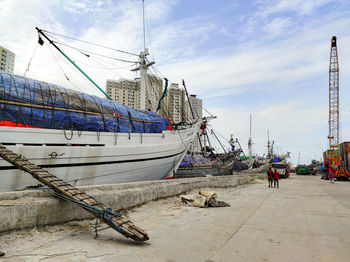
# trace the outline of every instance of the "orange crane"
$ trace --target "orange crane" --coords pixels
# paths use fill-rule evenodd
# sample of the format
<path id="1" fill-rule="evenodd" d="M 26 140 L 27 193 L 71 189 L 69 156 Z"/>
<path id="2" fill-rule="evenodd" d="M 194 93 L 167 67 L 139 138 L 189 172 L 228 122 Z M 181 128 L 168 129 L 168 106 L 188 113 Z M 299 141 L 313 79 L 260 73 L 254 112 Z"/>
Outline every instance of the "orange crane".
<path id="1" fill-rule="evenodd" d="M 328 138 L 329 142 L 328 159 L 324 159 L 329 163 L 329 169 L 336 166 L 337 168 L 335 175 L 338 179 L 343 178 L 348 178 L 349 176 L 347 170 L 341 167 L 341 158 L 339 148 L 339 68 L 337 46 L 337 39 L 334 35 L 331 40 L 330 58 L 329 71 L 329 133 Z"/>

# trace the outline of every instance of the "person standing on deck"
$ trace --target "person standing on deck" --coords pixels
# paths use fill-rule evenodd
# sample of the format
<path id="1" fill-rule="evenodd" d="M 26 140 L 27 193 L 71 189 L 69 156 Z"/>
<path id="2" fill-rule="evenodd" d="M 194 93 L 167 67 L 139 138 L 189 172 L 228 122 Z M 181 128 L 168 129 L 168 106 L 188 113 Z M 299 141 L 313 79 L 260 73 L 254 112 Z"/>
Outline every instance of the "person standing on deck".
<path id="1" fill-rule="evenodd" d="M 267 172 L 269 186 L 267 186 L 272 188 L 273 174 L 273 170 L 272 172 L 271 166 Z"/>
<path id="2" fill-rule="evenodd" d="M 274 187 L 275 188 L 277 184 L 277 188 L 279 188 L 279 175 L 280 175 L 278 171 L 277 170 L 276 168 L 273 173 Z"/>

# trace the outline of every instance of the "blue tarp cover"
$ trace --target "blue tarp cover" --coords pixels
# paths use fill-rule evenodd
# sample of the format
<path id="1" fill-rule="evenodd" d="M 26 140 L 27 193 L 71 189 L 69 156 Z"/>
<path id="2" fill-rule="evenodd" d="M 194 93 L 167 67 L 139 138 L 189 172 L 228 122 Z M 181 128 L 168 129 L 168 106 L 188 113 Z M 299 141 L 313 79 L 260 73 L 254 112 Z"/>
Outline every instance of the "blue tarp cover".
<path id="1" fill-rule="evenodd" d="M 276 158 L 275 156 L 272 160 L 272 162 L 281 162 L 282 160 L 282 159 L 276 156 Z"/>
<path id="2" fill-rule="evenodd" d="M 167 120 L 152 112 L 140 111 L 121 105 L 114 101 L 60 87 L 43 82 L 14 75 L 9 73 L 0 72 L 0 120 L 7 121 L 43 128 L 54 129 L 63 129 L 89 131 L 114 132 L 141 133 L 160 133 L 164 130 L 166 130 Z"/>
<path id="3" fill-rule="evenodd" d="M 188 155 L 185 155 L 181 162 L 180 166 L 190 165 L 199 164 L 203 164 L 203 165 L 211 162 L 210 159 L 202 157 L 198 158 L 196 158 L 196 159 L 192 157 L 193 156 L 186 154 Z"/>

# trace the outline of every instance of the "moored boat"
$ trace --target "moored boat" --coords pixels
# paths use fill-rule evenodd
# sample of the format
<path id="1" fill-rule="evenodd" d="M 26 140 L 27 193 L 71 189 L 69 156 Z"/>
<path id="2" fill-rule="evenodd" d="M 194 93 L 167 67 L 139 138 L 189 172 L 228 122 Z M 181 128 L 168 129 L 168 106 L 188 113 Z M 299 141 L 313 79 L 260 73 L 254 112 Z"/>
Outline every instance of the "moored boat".
<path id="1" fill-rule="evenodd" d="M 169 128 L 168 120 L 154 113 L 145 110 L 145 101 L 147 68 L 155 63 L 147 61 L 148 50 L 144 45 L 144 50 L 140 52 L 137 67 L 131 71 L 140 71 L 140 109 L 134 109 L 123 106 L 114 101 L 71 59 L 46 35 L 47 31 L 37 28 L 39 35 L 39 45 L 46 43 L 54 46 L 65 58 L 109 99 L 102 98 L 60 87 L 40 81 L 5 73 L 0 73 L 0 143 L 12 151 L 20 155 L 39 166 L 49 170 L 54 175 L 76 186 L 106 184 L 172 178 L 175 173 L 191 143 L 196 136 L 202 120 L 197 120 L 184 126 L 178 126 L 174 129 Z M 27 174 L 17 169 L 0 157 L 0 192 L 18 190 L 36 185 L 37 181 Z"/>
<path id="2" fill-rule="evenodd" d="M 115 102 L 102 98 L 91 96 L 38 81 L 24 78 L 6 73 L 0 73 L 0 143 L 38 165 L 47 169 L 57 176 L 78 186 L 160 179 L 172 177 L 179 165 L 191 142 L 195 137 L 199 128 L 199 123 L 191 125 L 186 128 L 174 130 L 166 130 L 166 120 L 153 113 L 139 111 L 119 105 Z M 0 192 L 22 189 L 38 183 L 29 175 L 16 169 L 0 157 Z M 75 102 L 66 98 L 75 97 Z"/>

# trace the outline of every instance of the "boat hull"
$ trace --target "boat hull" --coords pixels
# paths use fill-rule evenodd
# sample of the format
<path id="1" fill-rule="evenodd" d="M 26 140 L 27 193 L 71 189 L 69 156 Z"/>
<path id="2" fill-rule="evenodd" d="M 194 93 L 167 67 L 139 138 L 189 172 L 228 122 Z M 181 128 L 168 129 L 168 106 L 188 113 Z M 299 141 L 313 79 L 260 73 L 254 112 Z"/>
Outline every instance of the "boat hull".
<path id="1" fill-rule="evenodd" d="M 198 129 L 198 124 L 184 130 L 166 131 L 159 133 L 110 133 L 79 131 L 24 128 L 0 126 L 0 143 L 16 153 L 20 154 L 34 163 L 48 170 L 60 178 L 77 186 L 121 183 L 127 182 L 153 180 L 165 178 L 171 178 L 176 171 L 190 144 L 194 138 Z M 37 181 L 23 171 L 16 169 L 0 157 L 0 192 L 4 192 L 23 189 L 29 186 L 38 185 Z"/>

